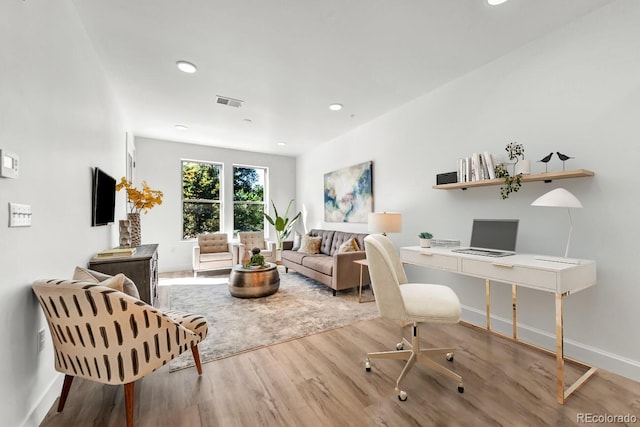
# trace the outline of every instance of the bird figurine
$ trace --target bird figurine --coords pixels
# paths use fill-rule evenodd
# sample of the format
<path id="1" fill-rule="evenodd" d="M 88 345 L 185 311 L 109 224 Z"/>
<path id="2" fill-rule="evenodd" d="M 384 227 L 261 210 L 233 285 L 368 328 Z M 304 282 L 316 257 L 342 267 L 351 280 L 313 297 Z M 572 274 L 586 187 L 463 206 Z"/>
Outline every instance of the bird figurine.
<path id="1" fill-rule="evenodd" d="M 553 152 L 550 153 L 550 154 L 544 157 L 540 160 L 537 162 L 543 162 L 545 165 L 545 173 L 549 172 L 548 171 L 548 164 L 553 155 Z"/>
<path id="2" fill-rule="evenodd" d="M 558 157 L 559 157 L 563 164 L 563 171 L 565 171 L 565 161 L 569 159 L 573 159 L 573 157 L 568 156 L 559 152 L 557 152 Z"/>

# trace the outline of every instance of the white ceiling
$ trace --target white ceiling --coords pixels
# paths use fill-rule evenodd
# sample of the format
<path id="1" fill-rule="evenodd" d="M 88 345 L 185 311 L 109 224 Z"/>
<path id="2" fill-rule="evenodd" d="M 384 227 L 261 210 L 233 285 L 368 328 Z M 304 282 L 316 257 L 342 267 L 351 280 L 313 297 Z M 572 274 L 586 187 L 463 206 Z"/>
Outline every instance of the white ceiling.
<path id="1" fill-rule="evenodd" d="M 328 141 L 575 19 L 613 0 L 512 0 L 500 6 L 489 6 L 482 0 L 73 0 L 82 21 L 137 136 L 295 156 L 320 143 Z M 216 104 L 216 94 L 243 100 L 242 108 L 232 108 Z M 177 60 L 191 61 L 199 67 L 196 74 L 184 74 L 175 65 Z M 327 107 L 332 102 L 344 103 L 344 110 L 331 112 Z M 176 123 L 188 126 L 186 131 L 175 130 Z"/>

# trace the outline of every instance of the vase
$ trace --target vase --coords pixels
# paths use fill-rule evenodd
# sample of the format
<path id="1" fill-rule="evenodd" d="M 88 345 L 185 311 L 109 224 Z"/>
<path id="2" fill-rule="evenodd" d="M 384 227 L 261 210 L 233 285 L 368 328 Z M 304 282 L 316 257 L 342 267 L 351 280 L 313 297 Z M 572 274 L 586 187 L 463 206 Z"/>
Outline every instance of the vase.
<path id="1" fill-rule="evenodd" d="M 132 247 L 131 236 L 131 220 L 120 220 L 119 223 L 120 247 L 121 248 L 128 248 Z"/>
<path id="2" fill-rule="evenodd" d="M 521 161 L 517 162 L 514 168 L 514 173 L 516 174 L 520 174 L 527 175 L 531 173 L 531 169 L 530 160 L 519 160 Z"/>
<path id="3" fill-rule="evenodd" d="M 141 236 L 140 213 L 129 213 L 128 218 L 130 222 L 131 232 L 131 246 L 136 247 L 141 245 Z"/>

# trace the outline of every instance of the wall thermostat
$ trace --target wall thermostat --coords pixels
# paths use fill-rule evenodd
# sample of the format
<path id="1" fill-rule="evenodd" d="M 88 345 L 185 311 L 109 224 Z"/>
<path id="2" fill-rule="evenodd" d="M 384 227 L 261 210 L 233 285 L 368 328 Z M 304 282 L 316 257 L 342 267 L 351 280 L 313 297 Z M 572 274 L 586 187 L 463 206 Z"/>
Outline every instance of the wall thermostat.
<path id="1" fill-rule="evenodd" d="M 0 149 L 0 177 L 11 178 L 18 178 L 19 172 L 19 162 L 18 155 L 9 151 Z"/>

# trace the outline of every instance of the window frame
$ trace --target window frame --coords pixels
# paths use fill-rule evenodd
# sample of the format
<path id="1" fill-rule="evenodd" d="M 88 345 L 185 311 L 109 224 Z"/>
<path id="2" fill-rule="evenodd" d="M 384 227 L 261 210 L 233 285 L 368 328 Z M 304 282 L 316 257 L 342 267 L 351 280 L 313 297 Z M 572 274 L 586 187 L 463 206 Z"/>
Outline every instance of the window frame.
<path id="1" fill-rule="evenodd" d="M 245 164 L 233 163 L 232 166 L 232 177 L 231 190 L 233 207 L 232 214 L 233 229 L 232 232 L 234 238 L 237 238 L 237 232 L 243 230 L 236 230 L 235 217 L 235 206 L 239 204 L 252 205 L 262 205 L 263 208 L 262 213 L 268 212 L 269 188 L 269 168 L 265 166 L 258 166 Z M 239 201 L 235 200 L 235 168 L 254 169 L 259 169 L 264 171 L 263 182 L 263 198 L 262 202 L 248 201 Z M 262 230 L 266 240 L 269 236 L 269 228 L 266 219 L 263 214 L 262 223 Z"/>
<path id="2" fill-rule="evenodd" d="M 224 232 L 224 205 L 224 191 L 225 187 L 224 172 L 224 163 L 216 161 L 190 159 L 182 158 L 180 161 L 180 175 L 181 215 L 181 241 L 192 241 L 198 238 L 197 236 L 189 237 L 185 237 L 184 223 L 185 217 L 185 203 L 196 203 L 209 204 L 213 205 L 218 204 L 219 208 L 219 230 L 209 232 Z M 213 165 L 218 167 L 218 178 L 220 185 L 218 195 L 218 199 L 185 199 L 183 184 L 184 182 L 184 163 L 192 163 Z"/>

